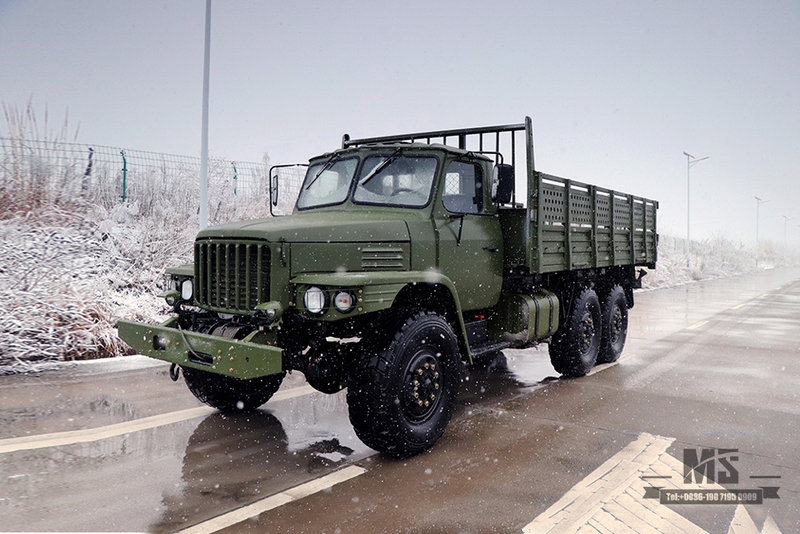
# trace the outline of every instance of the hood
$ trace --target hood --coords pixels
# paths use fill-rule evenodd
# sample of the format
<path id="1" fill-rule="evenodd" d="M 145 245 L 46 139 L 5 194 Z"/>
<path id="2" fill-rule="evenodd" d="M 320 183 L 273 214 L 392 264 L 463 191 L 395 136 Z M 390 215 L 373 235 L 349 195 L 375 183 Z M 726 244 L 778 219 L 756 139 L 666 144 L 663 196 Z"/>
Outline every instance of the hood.
<path id="1" fill-rule="evenodd" d="M 227 239 L 233 238 L 266 240 L 272 242 L 284 241 L 292 243 L 313 243 L 406 242 L 410 240 L 408 228 L 404 220 L 397 218 L 397 213 L 353 211 L 311 211 L 286 216 L 229 223 L 209 228 L 200 232 L 196 239 L 210 238 Z"/>

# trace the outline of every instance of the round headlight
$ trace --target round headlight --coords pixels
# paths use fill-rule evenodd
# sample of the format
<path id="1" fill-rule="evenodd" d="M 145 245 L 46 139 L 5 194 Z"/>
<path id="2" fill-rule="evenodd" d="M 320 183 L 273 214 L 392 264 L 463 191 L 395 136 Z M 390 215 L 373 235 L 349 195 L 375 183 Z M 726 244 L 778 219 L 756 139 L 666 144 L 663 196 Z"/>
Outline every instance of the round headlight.
<path id="1" fill-rule="evenodd" d="M 326 304 L 326 293 L 318 287 L 312 286 L 307 289 L 304 295 L 304 304 L 307 310 L 308 311 L 313 314 L 319 314 L 324 311 Z"/>
<path id="2" fill-rule="evenodd" d="M 334 300 L 334 305 L 336 309 L 342 313 L 346 313 L 351 312 L 355 305 L 355 299 L 352 293 L 348 291 L 340 291 L 335 295 Z"/>
<path id="3" fill-rule="evenodd" d="M 191 279 L 187 279 L 182 282 L 181 287 L 181 297 L 184 301 L 188 301 L 192 299 L 193 293 L 193 282 Z"/>

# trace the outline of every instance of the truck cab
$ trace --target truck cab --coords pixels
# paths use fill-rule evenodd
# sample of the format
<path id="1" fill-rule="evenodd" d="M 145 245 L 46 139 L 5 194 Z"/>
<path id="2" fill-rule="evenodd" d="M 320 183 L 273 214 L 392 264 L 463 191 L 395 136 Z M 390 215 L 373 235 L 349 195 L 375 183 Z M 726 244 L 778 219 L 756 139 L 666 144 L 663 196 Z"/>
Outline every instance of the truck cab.
<path id="1" fill-rule="evenodd" d="M 387 144 L 341 150 L 311 161 L 303 184 L 300 189 L 295 214 L 341 213 L 347 221 L 364 219 L 372 221 L 362 234 L 351 236 L 353 241 L 372 241 L 375 249 L 371 263 L 362 257 L 361 265 L 318 265 L 316 272 L 347 271 L 420 271 L 445 277 L 452 283 L 463 309 L 468 310 L 492 307 L 497 303 L 502 285 L 502 235 L 495 201 L 492 197 L 492 161 L 486 156 L 441 145 L 413 144 Z M 377 226 L 399 224 L 405 226 L 407 249 L 398 242 L 396 252 L 380 252 L 381 244 L 371 236 Z M 343 262 L 354 256 L 345 254 L 333 262 Z"/>

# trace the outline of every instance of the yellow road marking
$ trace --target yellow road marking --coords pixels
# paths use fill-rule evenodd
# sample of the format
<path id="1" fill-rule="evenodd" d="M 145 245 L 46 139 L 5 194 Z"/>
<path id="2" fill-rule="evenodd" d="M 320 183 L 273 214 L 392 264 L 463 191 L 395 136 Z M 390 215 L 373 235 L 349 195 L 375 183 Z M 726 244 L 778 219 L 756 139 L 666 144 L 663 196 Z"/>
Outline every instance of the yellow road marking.
<path id="1" fill-rule="evenodd" d="M 685 467 L 681 462 L 666 452 L 675 439 L 642 433 L 638 438 L 629 444 L 569 490 L 556 502 L 522 529 L 523 534 L 568 534 L 588 532 L 637 532 L 655 534 L 680 532 L 687 534 L 707 534 L 709 533 L 659 501 L 645 497 L 646 489 L 653 482 L 645 482 L 645 478 L 659 478 L 659 485 L 669 489 L 686 489 L 686 483 L 681 484 Z M 751 527 L 754 522 L 741 504 L 727 532 L 731 534 L 758 534 L 758 530 Z M 769 514 L 761 532 L 781 533 Z M 718 484 L 705 484 L 691 487 L 725 491 Z"/>
<path id="2" fill-rule="evenodd" d="M 748 303 L 742 303 L 740 304 L 735 306 L 730 309 L 735 310 L 736 310 L 740 309 L 746 305 Z"/>
<path id="3" fill-rule="evenodd" d="M 211 534 L 281 506 L 290 502 L 304 498 L 361 475 L 367 471 L 363 467 L 352 465 L 301 485 L 270 496 L 257 502 L 222 515 L 179 532 L 179 534 Z"/>
<path id="4" fill-rule="evenodd" d="M 24 450 L 31 450 L 91 442 L 166 425 L 173 424 L 196 418 L 203 417 L 215 412 L 214 408 L 202 406 L 195 408 L 173 412 L 95 428 L 19 437 L 0 440 L 0 454 Z M 309 394 L 315 391 L 312 387 L 307 385 L 277 392 L 270 401 L 280 401 Z"/>
<path id="5" fill-rule="evenodd" d="M 604 511 L 614 512 L 614 507 L 619 500 L 630 499 L 625 495 L 630 487 L 641 482 L 641 477 L 666 451 L 675 439 L 661 437 L 644 433 L 613 456 L 571 489 L 558 501 L 523 528 L 523 534 L 565 534 L 577 532 L 580 528 L 594 519 L 601 526 L 606 528 L 600 532 L 614 532 L 613 525 L 608 524 L 603 515 Z M 666 532 L 678 530 L 684 532 L 703 533 L 689 522 L 663 506 L 657 521 L 647 517 L 647 523 L 663 525 L 663 529 L 652 529 L 651 532 Z M 639 517 L 644 517 L 644 513 L 636 508 Z M 639 500 L 641 496 L 635 495 L 634 499 Z"/>
<path id="6" fill-rule="evenodd" d="M 698 328 L 708 323 L 709 322 L 708 320 L 704 320 L 687 327 L 688 330 L 693 330 Z"/>

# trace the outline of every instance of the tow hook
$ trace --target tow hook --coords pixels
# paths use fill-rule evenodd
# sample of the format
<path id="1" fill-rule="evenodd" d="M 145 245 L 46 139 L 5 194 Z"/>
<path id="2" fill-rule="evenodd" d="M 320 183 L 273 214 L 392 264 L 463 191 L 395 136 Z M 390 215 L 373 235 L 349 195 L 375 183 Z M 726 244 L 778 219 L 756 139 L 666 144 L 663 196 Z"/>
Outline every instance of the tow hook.
<path id="1" fill-rule="evenodd" d="M 172 364 L 169 371 L 169 375 L 171 379 L 173 382 L 177 382 L 179 378 L 180 370 L 180 369 L 176 363 L 172 363 Z"/>

